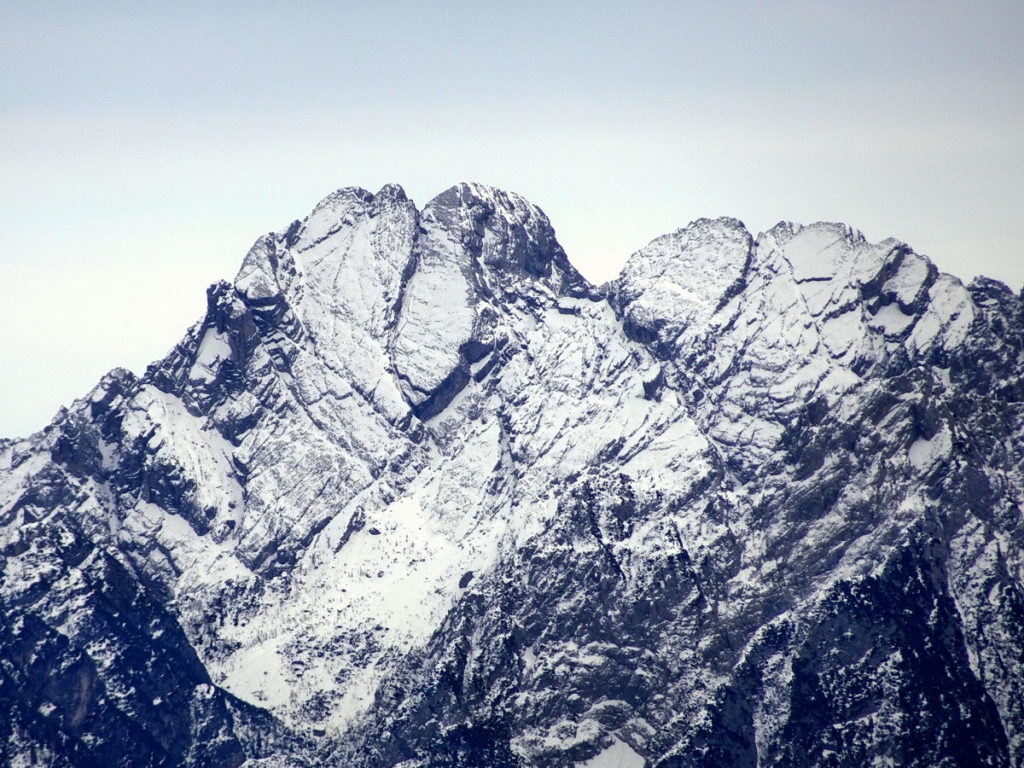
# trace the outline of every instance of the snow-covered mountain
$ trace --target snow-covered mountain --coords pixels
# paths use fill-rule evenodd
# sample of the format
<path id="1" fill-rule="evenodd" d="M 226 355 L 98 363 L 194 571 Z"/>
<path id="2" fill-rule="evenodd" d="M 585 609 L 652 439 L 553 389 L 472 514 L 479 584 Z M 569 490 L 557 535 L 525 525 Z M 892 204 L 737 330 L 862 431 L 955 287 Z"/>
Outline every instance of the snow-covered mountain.
<path id="1" fill-rule="evenodd" d="M 896 240 L 873 244 L 842 224 L 779 225 L 755 238 L 736 219 L 699 220 L 637 251 L 614 282 L 593 287 L 571 266 L 543 212 L 516 194 L 463 183 L 418 209 L 398 187 L 338 190 L 306 218 L 256 241 L 235 279 L 209 288 L 207 316 L 141 378 L 117 369 L 38 434 L 0 444 L 0 755 L 11 766 L 607 766 L 1024 766 L 1024 301 L 1004 285 L 982 278 L 966 286 Z"/>

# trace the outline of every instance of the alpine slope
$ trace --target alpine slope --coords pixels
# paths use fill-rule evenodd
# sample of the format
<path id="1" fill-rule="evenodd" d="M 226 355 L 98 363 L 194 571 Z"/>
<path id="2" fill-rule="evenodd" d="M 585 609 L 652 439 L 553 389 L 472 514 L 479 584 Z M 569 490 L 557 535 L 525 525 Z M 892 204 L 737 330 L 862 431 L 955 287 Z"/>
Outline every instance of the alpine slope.
<path id="1" fill-rule="evenodd" d="M 9 766 L 93 767 L 624 768 L 919 766 L 1024 766 L 1024 299 L 1007 286 L 981 277 L 966 285 L 896 239 L 873 244 L 847 225 L 782 223 L 755 237 L 737 219 L 702 219 L 648 244 L 607 285 L 593 286 L 571 265 L 543 211 L 516 194 L 461 183 L 418 208 L 399 187 L 339 189 L 298 222 L 256 240 L 234 280 L 210 286 L 206 315 L 141 377 L 117 368 L 39 433 L 0 443 L 0 761 Z"/>

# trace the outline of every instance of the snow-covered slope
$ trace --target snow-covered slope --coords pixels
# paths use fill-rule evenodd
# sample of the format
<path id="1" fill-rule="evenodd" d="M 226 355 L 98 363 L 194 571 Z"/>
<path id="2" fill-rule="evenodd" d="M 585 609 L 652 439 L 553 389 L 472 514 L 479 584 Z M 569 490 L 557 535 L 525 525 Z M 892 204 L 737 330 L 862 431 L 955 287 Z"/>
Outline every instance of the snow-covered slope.
<path id="1" fill-rule="evenodd" d="M 206 316 L 143 378 L 118 370 L 29 440 L 0 444 L 0 605 L 6 617 L 0 636 L 1 753 L 11 765 L 668 766 L 1024 764 L 1024 612 L 1021 505 L 1024 494 L 1024 313 L 1021 298 L 992 280 L 965 286 L 896 240 L 873 244 L 843 225 L 781 223 L 756 239 L 735 219 L 700 220 L 639 250 L 610 285 L 593 287 L 570 265 L 542 211 L 517 195 L 463 183 L 418 209 L 399 188 L 338 190 L 305 219 L 255 242 L 234 282 L 211 286 Z"/>

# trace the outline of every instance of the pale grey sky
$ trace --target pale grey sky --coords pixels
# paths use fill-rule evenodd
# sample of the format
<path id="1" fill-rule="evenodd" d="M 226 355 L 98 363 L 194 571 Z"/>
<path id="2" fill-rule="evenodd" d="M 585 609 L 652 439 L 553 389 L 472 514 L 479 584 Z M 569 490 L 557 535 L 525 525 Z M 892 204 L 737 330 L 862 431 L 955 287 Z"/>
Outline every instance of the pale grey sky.
<path id="1" fill-rule="evenodd" d="M 139 371 L 167 351 L 202 312 L 206 285 L 232 275 L 255 237 L 305 215 L 320 198 L 339 186 L 400 182 L 420 205 L 456 181 L 473 180 L 519 191 L 548 212 L 571 259 L 596 282 L 612 277 L 628 255 L 651 239 L 701 216 L 736 215 L 756 232 L 780 221 L 844 220 L 874 240 L 897 236 L 965 280 L 981 272 L 1022 287 L 1024 266 L 1018 230 L 1024 214 L 1024 2 L 1001 2 L 682 2 L 210 3 L 14 2 L 0 4 L 0 339 L 0 436 L 23 435 L 45 426 L 59 406 L 85 393 L 105 370 L 120 365 Z"/>

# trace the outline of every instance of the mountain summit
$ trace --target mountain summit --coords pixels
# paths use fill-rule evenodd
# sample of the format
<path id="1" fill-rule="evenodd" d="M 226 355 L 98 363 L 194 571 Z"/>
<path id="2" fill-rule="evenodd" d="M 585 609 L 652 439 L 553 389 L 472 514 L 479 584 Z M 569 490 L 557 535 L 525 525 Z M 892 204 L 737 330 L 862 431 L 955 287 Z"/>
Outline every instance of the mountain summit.
<path id="1" fill-rule="evenodd" d="M 0 444 L 0 753 L 6 765 L 105 766 L 607 767 L 1024 765 L 1024 299 L 986 278 L 966 286 L 896 240 L 873 244 L 844 224 L 780 224 L 755 238 L 737 219 L 702 219 L 653 241 L 630 258 L 617 280 L 594 287 L 571 265 L 544 213 L 517 194 L 461 183 L 418 209 L 399 187 L 341 189 L 322 200 L 306 218 L 256 241 L 233 281 L 210 286 L 206 315 L 142 377 L 117 369 L 38 434 Z"/>

